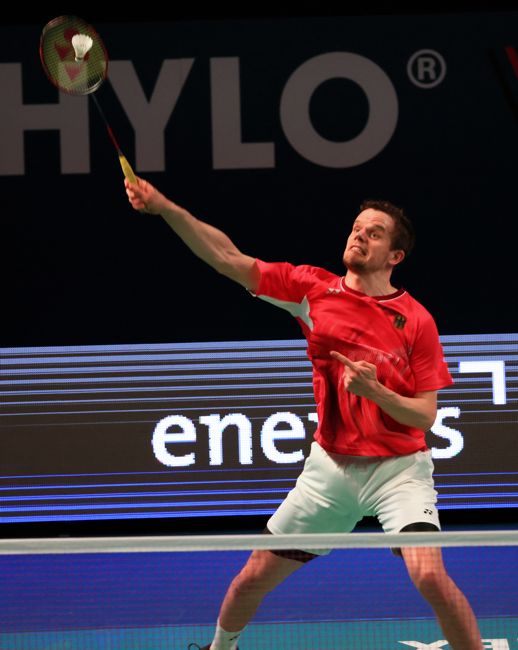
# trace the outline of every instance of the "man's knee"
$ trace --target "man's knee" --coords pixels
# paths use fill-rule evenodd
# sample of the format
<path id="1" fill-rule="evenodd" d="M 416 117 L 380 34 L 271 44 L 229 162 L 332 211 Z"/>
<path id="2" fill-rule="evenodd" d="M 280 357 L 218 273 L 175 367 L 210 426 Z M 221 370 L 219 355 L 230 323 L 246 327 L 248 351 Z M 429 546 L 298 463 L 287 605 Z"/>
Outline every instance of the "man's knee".
<path id="1" fill-rule="evenodd" d="M 267 557 L 266 558 L 267 551 L 254 551 L 239 573 L 233 579 L 231 585 L 231 590 L 242 596 L 249 592 L 259 592 L 264 590 L 265 594 L 269 590 L 267 586 L 271 581 L 270 571 L 268 570 Z"/>
<path id="2" fill-rule="evenodd" d="M 446 572 L 443 562 L 441 549 L 436 547 L 406 547 L 402 549 L 402 554 L 411 580 L 419 591 L 427 600 L 432 601 L 440 598 L 448 584 L 449 578 Z M 432 524 L 415 524 L 410 527 L 406 527 L 400 532 L 419 531 L 437 531 L 438 529 Z"/>
<path id="3" fill-rule="evenodd" d="M 421 595 L 432 605 L 446 601 L 450 592 L 450 586 L 451 580 L 447 573 L 443 569 L 435 570 L 429 570 L 425 569 L 418 572 L 412 577 L 412 581 Z"/>
<path id="4" fill-rule="evenodd" d="M 267 550 L 256 550 L 252 554 L 243 568 L 233 581 L 231 587 L 236 592 L 241 595 L 253 593 L 266 595 L 281 583 L 292 573 L 304 564 L 273 553 Z"/>

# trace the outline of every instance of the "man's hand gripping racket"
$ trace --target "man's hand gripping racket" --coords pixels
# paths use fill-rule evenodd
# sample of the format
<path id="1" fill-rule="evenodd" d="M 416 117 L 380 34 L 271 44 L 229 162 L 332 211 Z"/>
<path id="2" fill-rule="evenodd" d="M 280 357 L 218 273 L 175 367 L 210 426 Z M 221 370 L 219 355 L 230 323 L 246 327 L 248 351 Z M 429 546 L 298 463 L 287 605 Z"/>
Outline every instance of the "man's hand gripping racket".
<path id="1" fill-rule="evenodd" d="M 168 202 L 165 196 L 158 191 L 152 184 L 139 177 L 135 177 L 135 181 L 130 181 L 127 177 L 124 181 L 128 198 L 133 208 L 141 212 L 145 212 L 151 214 L 160 214 L 164 209 Z"/>

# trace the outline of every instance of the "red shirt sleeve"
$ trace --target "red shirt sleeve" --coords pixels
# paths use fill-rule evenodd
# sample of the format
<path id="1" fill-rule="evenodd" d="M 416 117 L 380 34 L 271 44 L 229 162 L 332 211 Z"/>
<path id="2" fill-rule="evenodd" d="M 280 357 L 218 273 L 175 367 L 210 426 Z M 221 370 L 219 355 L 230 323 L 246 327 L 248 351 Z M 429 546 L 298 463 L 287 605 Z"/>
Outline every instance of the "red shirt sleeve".
<path id="1" fill-rule="evenodd" d="M 331 273 L 321 268 L 308 265 L 302 265 L 296 266 L 287 262 L 267 262 L 257 259 L 256 264 L 260 274 L 259 285 L 255 295 L 259 297 L 267 297 L 282 301 L 300 303 L 314 285 L 325 277 L 330 278 L 336 277 Z"/>
<path id="2" fill-rule="evenodd" d="M 438 331 L 435 323 L 432 317 L 427 313 L 425 318 L 421 319 L 415 341 L 414 347 L 411 354 L 411 364 L 415 379 L 415 391 L 418 392 L 432 390 L 438 390 L 454 383 L 450 374 L 446 363 L 444 359 L 444 352 L 439 337 Z"/>

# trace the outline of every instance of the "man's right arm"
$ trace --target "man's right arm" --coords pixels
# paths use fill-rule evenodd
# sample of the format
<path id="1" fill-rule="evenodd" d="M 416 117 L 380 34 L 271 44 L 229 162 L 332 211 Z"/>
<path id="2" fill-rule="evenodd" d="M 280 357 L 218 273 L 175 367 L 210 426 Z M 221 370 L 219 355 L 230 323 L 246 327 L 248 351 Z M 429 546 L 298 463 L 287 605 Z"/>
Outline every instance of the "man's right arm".
<path id="1" fill-rule="evenodd" d="M 138 210 L 161 215 L 168 224 L 190 249 L 196 255 L 220 273 L 228 277 L 253 292 L 258 289 L 259 281 L 259 271 L 255 262 L 255 258 L 243 254 L 223 232 L 212 226 L 198 219 L 159 192 L 153 185 L 138 177 L 136 186 L 125 180 L 126 191 L 131 205 Z"/>

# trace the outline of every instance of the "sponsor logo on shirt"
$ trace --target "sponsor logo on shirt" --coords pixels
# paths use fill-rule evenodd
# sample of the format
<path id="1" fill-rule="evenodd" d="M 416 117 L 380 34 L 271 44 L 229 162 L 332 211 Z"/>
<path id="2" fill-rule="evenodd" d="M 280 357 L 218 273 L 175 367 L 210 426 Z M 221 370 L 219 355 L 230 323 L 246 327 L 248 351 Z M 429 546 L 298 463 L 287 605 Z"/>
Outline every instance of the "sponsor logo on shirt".
<path id="1" fill-rule="evenodd" d="M 403 315 L 399 314 L 397 314 L 394 318 L 394 326 L 398 329 L 403 329 L 405 325 L 407 320 Z"/>

